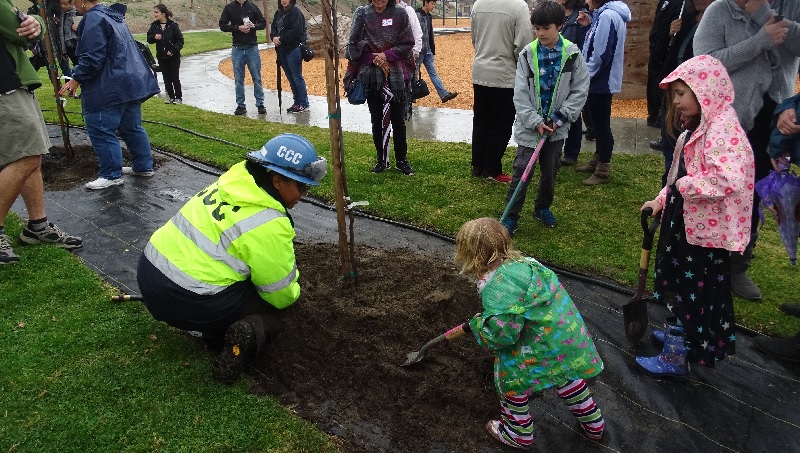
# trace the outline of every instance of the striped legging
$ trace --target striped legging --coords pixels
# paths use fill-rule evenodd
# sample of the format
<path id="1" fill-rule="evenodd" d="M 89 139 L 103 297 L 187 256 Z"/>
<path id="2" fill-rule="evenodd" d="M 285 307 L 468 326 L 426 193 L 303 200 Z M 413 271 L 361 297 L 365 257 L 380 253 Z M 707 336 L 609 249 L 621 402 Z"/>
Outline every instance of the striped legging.
<path id="1" fill-rule="evenodd" d="M 594 402 L 586 382 L 581 379 L 569 381 L 563 385 L 556 387 L 557 394 L 579 422 L 584 431 L 585 436 L 592 440 L 600 440 L 603 434 L 604 426 L 604 421 L 600 410 Z M 501 436 L 510 446 L 529 447 L 534 439 L 532 418 L 529 413 L 529 395 L 509 396 L 501 396 L 501 423 L 499 429 Z"/>

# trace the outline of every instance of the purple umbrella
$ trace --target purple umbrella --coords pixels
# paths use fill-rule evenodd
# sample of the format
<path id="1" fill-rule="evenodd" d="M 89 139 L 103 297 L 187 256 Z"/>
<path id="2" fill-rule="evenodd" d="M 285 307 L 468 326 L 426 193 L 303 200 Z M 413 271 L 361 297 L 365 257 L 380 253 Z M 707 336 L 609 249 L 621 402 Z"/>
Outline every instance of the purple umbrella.
<path id="1" fill-rule="evenodd" d="M 755 188 L 762 200 L 762 206 L 766 206 L 775 216 L 779 232 L 792 265 L 796 264 L 798 241 L 800 234 L 800 177 L 793 172 L 786 171 L 780 172 L 772 170 L 770 174 L 756 183 Z M 764 222 L 763 210 L 760 205 L 759 210 L 762 222 Z"/>

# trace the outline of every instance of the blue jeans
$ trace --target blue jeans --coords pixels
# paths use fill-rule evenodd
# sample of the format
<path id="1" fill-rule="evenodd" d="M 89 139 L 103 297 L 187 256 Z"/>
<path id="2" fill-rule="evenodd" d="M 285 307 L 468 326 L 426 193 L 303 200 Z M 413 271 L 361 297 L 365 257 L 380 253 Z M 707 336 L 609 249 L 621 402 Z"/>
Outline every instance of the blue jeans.
<path id="1" fill-rule="evenodd" d="M 256 44 L 248 46 L 234 46 L 231 52 L 235 83 L 235 93 L 237 106 L 245 108 L 244 79 L 245 75 L 244 71 L 245 65 L 247 66 L 254 86 L 254 95 L 256 102 L 256 106 L 263 106 L 264 102 L 264 96 L 261 75 L 261 62 L 258 47 Z"/>
<path id="2" fill-rule="evenodd" d="M 282 68 L 289 82 L 293 97 L 293 105 L 305 107 L 309 107 L 309 103 L 306 86 L 302 73 L 302 65 L 303 61 L 300 49 L 301 48 L 297 47 L 285 54 L 279 51 L 281 68 Z"/>
<path id="3" fill-rule="evenodd" d="M 435 68 L 434 55 L 430 51 L 425 53 L 421 53 L 417 61 L 417 67 L 421 68 L 420 63 L 422 63 L 426 69 L 430 79 L 433 84 L 440 99 L 447 95 L 448 93 L 443 84 Z"/>
<path id="4" fill-rule="evenodd" d="M 122 161 L 122 153 L 120 141 L 116 134 L 125 142 L 131 155 L 133 171 L 150 171 L 154 168 L 150 142 L 147 133 L 141 125 L 141 101 L 131 101 L 84 114 L 87 132 L 99 162 L 99 177 L 107 179 L 117 179 L 121 177 Z"/>

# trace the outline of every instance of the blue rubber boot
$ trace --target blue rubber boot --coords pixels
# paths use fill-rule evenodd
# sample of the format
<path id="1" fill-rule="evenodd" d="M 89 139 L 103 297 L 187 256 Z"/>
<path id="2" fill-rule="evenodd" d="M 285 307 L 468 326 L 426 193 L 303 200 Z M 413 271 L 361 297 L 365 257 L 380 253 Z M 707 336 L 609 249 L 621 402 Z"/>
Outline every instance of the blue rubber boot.
<path id="1" fill-rule="evenodd" d="M 658 330 L 654 330 L 651 335 L 654 342 L 660 345 L 664 345 L 664 338 L 667 332 L 673 329 L 679 330 L 680 332 L 684 332 L 683 326 L 678 323 L 677 317 L 674 316 L 665 318 L 664 325 L 662 329 Z"/>
<path id="2" fill-rule="evenodd" d="M 664 346 L 661 354 L 654 357 L 636 357 L 635 361 L 638 368 L 654 377 L 664 377 L 681 379 L 685 379 L 688 375 L 688 364 L 686 363 L 687 349 L 685 343 L 685 334 L 682 330 L 672 329 L 664 336 Z"/>

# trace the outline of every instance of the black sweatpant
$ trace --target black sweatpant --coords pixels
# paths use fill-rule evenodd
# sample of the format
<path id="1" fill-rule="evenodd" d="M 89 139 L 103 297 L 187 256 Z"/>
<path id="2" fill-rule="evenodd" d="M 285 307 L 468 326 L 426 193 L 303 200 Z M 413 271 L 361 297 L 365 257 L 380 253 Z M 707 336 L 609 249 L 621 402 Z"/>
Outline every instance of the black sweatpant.
<path id="1" fill-rule="evenodd" d="M 159 67 L 160 67 L 166 91 L 170 99 L 182 99 L 182 93 L 181 84 L 179 76 L 180 66 L 180 57 L 171 57 L 167 58 L 158 58 Z"/>

